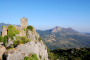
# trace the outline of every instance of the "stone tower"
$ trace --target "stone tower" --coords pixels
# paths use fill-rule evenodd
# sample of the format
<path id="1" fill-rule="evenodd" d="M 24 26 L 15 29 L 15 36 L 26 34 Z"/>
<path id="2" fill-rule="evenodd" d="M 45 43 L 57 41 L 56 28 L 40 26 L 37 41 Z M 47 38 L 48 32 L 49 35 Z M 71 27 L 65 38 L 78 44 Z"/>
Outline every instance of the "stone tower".
<path id="1" fill-rule="evenodd" d="M 27 28 L 28 22 L 28 18 L 23 17 L 22 19 L 21 17 L 21 27 L 26 28 Z"/>

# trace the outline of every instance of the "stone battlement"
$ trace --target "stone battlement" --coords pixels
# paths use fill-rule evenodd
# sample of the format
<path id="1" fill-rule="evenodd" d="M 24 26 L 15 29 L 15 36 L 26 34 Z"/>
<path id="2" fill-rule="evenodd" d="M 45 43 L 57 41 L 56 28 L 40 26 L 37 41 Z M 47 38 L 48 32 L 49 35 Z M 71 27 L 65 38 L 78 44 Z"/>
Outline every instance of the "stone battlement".
<path id="1" fill-rule="evenodd" d="M 20 36 L 25 36 L 26 34 L 25 30 L 23 29 L 26 29 L 28 24 L 28 18 L 21 18 L 21 26 L 17 27 L 18 26 L 13 26 L 17 29 L 16 30 L 20 31 L 20 34 L 16 34 Z M 3 36 L 8 35 L 8 27 L 3 27 L 2 30 L 2 37 L 5 37 Z"/>

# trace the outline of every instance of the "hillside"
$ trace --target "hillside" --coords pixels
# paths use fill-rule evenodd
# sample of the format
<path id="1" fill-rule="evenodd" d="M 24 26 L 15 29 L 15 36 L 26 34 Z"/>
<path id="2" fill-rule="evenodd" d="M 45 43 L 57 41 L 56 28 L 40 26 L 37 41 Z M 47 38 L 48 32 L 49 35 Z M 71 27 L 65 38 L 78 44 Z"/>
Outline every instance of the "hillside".
<path id="1" fill-rule="evenodd" d="M 37 33 L 34 27 L 30 25 L 28 26 L 27 22 L 28 24 L 28 18 L 21 18 L 20 22 L 21 20 L 21 25 L 19 26 L 10 25 L 8 26 L 3 26 L 2 29 L 2 36 L 0 36 L 0 60 L 48 60 L 48 55 L 47 48 L 43 41 L 42 40 L 41 36 Z"/>
<path id="2" fill-rule="evenodd" d="M 85 33 L 86 35 L 90 35 L 90 33 Z"/>
<path id="3" fill-rule="evenodd" d="M 67 60 L 90 60 L 90 48 L 88 48 L 84 47 L 86 48 L 81 48 L 77 49 L 77 48 L 63 49 L 56 49 L 50 52 L 53 53 L 54 59 Z"/>
<path id="4" fill-rule="evenodd" d="M 80 33 L 71 28 L 64 28 L 56 26 L 56 27 L 53 28 L 53 29 L 42 31 L 41 30 L 37 30 L 37 31 L 40 35 L 41 36 L 43 41 L 44 41 L 47 47 L 51 50 L 59 48 L 72 48 L 76 47 L 74 48 L 85 47 L 90 47 L 90 36 L 84 34 L 80 34 Z"/>

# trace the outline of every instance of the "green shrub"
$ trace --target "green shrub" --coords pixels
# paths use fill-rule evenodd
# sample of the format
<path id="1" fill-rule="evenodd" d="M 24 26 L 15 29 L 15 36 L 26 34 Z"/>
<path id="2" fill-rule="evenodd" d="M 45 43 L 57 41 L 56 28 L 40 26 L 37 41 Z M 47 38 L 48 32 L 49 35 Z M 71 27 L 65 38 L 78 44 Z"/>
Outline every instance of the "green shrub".
<path id="1" fill-rule="evenodd" d="M 10 47 L 6 47 L 7 51 L 9 49 L 13 49 L 15 47 L 12 45 L 8 46 Z"/>
<path id="2" fill-rule="evenodd" d="M 30 39 L 25 36 L 21 36 L 23 37 L 16 37 L 16 40 L 13 41 L 13 44 L 15 47 L 20 44 L 24 44 L 31 41 Z"/>
<path id="3" fill-rule="evenodd" d="M 19 44 L 18 40 L 14 40 L 13 43 L 14 47 L 15 47 Z"/>
<path id="4" fill-rule="evenodd" d="M 13 41 L 13 36 L 16 36 L 16 34 L 19 34 L 19 30 L 18 32 L 15 27 L 13 25 L 9 25 L 8 28 L 8 37 L 12 39 Z"/>
<path id="5" fill-rule="evenodd" d="M 32 32 L 33 30 L 33 26 L 27 26 L 27 29 L 31 30 Z"/>
<path id="6" fill-rule="evenodd" d="M 14 48 L 13 44 L 12 46 L 11 44 L 10 48 Z"/>
<path id="7" fill-rule="evenodd" d="M 0 37 L 2 34 L 2 32 L 0 32 Z"/>
<path id="8" fill-rule="evenodd" d="M 22 60 L 40 60 L 38 59 L 36 54 L 33 54 L 32 57 L 24 57 L 24 59 Z"/>
<path id="9" fill-rule="evenodd" d="M 7 26 L 3 25 L 2 28 Z"/>
<path id="10" fill-rule="evenodd" d="M 4 37 L 0 36 L 0 42 L 3 42 L 3 38 Z"/>
<path id="11" fill-rule="evenodd" d="M 41 55 L 39 55 L 40 60 L 41 59 Z"/>
<path id="12" fill-rule="evenodd" d="M 52 60 L 57 60 L 56 56 L 52 53 L 50 52 L 48 48 L 47 47 L 48 57 L 49 59 Z"/>
<path id="13" fill-rule="evenodd" d="M 42 59 L 45 60 L 45 58 Z"/>
<path id="14" fill-rule="evenodd" d="M 43 40 L 42 39 L 41 35 L 40 37 L 39 35 L 39 41 Z"/>
<path id="15" fill-rule="evenodd" d="M 23 28 L 25 32 L 25 30 L 27 29 Z"/>
<path id="16" fill-rule="evenodd" d="M 37 41 L 37 37 L 35 35 L 35 37 Z"/>
<path id="17" fill-rule="evenodd" d="M 3 44 L 5 47 L 8 40 L 8 36 L 6 36 L 8 35 L 4 36 L 4 38 Z"/>

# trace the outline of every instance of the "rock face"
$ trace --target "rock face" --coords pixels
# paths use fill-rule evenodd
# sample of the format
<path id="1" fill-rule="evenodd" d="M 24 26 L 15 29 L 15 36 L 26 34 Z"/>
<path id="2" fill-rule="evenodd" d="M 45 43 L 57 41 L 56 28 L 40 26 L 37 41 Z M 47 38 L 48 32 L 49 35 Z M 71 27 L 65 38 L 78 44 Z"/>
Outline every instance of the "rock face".
<path id="1" fill-rule="evenodd" d="M 44 45 L 42 41 L 40 42 L 34 43 L 36 42 L 32 41 L 30 42 L 29 42 L 25 44 L 19 45 L 15 48 L 8 51 L 6 55 L 7 55 L 7 58 L 5 59 L 10 60 L 23 60 L 25 58 L 23 57 L 29 56 L 30 53 L 34 54 L 32 53 L 37 54 L 37 56 L 39 59 L 40 60 L 45 60 L 43 59 L 48 60 L 48 55 L 46 46 Z M 41 55 L 41 59 L 40 57 Z"/>
<path id="2" fill-rule="evenodd" d="M 13 44 L 13 41 L 9 38 L 7 43 L 6 46 L 7 47 L 8 47 Z"/>
<path id="3" fill-rule="evenodd" d="M 27 37 L 34 41 L 37 41 L 39 37 L 39 34 L 35 31 L 37 30 L 33 29 L 33 32 L 29 30 L 27 30 Z"/>
<path id="4" fill-rule="evenodd" d="M 31 41 L 25 44 L 18 45 L 16 48 L 11 49 L 6 52 L 5 51 L 6 60 L 23 60 L 24 58 L 25 57 L 30 55 L 31 54 L 36 54 L 39 60 L 45 60 L 43 59 L 48 60 L 48 56 L 47 49 L 46 45 L 44 45 L 42 39 L 40 42 L 39 39 L 40 36 L 39 35 L 33 27 L 33 31 L 27 30 L 27 37 L 31 39 Z"/>
<path id="5" fill-rule="evenodd" d="M 0 60 L 2 60 L 2 56 L 6 50 L 6 48 L 4 46 L 0 45 Z"/>

